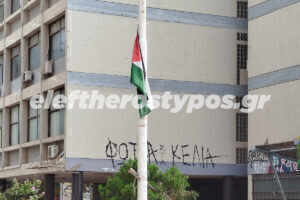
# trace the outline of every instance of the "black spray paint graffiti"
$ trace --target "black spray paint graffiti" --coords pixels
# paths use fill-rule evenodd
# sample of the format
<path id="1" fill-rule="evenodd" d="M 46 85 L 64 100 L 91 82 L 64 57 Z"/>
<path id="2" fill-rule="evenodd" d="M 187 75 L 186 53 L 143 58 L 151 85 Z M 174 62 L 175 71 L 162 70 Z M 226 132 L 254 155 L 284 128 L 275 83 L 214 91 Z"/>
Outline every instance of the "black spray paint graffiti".
<path id="1" fill-rule="evenodd" d="M 264 153 L 256 151 L 254 151 L 250 150 L 248 156 L 248 161 L 250 165 L 251 168 L 253 168 L 253 164 L 256 162 L 262 162 L 260 163 L 267 162 L 265 163 L 269 162 L 267 157 Z"/>
<path id="2" fill-rule="evenodd" d="M 214 159 L 222 157 L 227 157 L 225 156 L 216 156 L 212 155 L 210 149 L 203 146 L 193 145 L 178 145 L 180 144 L 172 145 L 168 149 L 167 145 L 159 144 L 157 149 L 148 140 L 148 161 L 150 164 L 151 160 L 158 165 L 166 165 L 165 160 L 165 155 L 169 152 L 172 158 L 172 164 L 175 166 L 176 162 L 180 162 L 184 165 L 194 167 L 198 165 L 203 168 L 215 167 Z M 124 161 L 129 159 L 132 152 L 134 158 L 136 157 L 137 147 L 137 143 L 132 142 L 117 144 L 108 139 L 108 143 L 105 151 L 106 157 L 110 159 L 114 169 L 117 165 L 121 165 L 122 163 L 116 164 L 116 160 L 120 160 Z"/>

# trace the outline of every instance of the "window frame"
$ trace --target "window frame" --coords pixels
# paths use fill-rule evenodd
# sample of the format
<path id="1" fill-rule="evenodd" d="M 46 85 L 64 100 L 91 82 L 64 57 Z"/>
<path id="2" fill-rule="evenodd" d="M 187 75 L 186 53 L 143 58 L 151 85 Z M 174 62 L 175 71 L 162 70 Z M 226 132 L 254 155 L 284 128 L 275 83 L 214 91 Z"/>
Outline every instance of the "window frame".
<path id="1" fill-rule="evenodd" d="M 0 11 L 3 11 L 3 12 L 0 12 L 0 22 L 1 24 L 4 20 L 5 19 L 4 12 L 4 0 L 0 0 Z"/>
<path id="2" fill-rule="evenodd" d="M 29 70 L 33 71 L 37 69 L 41 66 L 41 54 L 40 50 L 41 52 L 40 42 L 41 40 L 40 39 L 41 37 L 40 32 L 38 32 L 36 33 L 30 37 L 28 39 L 28 66 Z M 35 66 L 31 66 L 31 54 L 32 54 L 31 50 L 35 47 L 36 47 L 39 46 L 39 53 L 40 51 L 39 58 L 39 65 Z M 37 37 L 37 42 L 32 45 L 31 44 L 30 40 L 35 38 L 33 37 Z"/>
<path id="3" fill-rule="evenodd" d="M 238 164 L 243 165 L 248 164 L 248 148 L 246 147 L 240 147 L 236 148 L 236 164 Z"/>
<path id="4" fill-rule="evenodd" d="M 27 141 L 30 142 L 35 141 L 40 139 L 40 127 L 39 129 L 40 125 L 40 109 L 35 109 L 37 113 L 35 114 L 37 115 L 31 116 L 30 115 L 30 104 L 28 104 L 28 112 L 27 127 L 28 132 L 27 137 L 28 137 Z M 36 126 L 38 133 L 37 138 L 33 140 L 30 140 L 30 121 L 35 119 L 36 119 L 37 119 L 37 125 L 36 123 L 37 128 Z"/>
<path id="5" fill-rule="evenodd" d="M 51 105 L 49 109 L 48 110 L 48 137 L 53 137 L 61 135 L 63 135 L 65 131 L 65 108 L 58 109 L 54 108 L 52 110 L 52 103 L 51 101 Z M 62 111 L 64 111 L 64 119 L 63 123 L 64 129 L 63 133 L 58 133 L 58 135 L 51 135 L 51 115 L 54 113 L 58 112 L 58 113 Z M 62 88 L 55 90 L 54 93 L 58 91 L 59 91 L 59 95 L 64 95 L 65 93 L 65 89 L 63 88 Z"/>
<path id="6" fill-rule="evenodd" d="M 2 130 L 3 130 L 2 124 L 3 120 L 3 113 L 1 109 L 0 111 L 0 149 L 3 148 L 3 134 Z"/>
<path id="7" fill-rule="evenodd" d="M 247 19 L 248 17 L 248 2 L 244 1 L 237 1 L 237 17 L 240 18 Z"/>
<path id="8" fill-rule="evenodd" d="M 19 0 L 11 0 L 11 14 L 15 13 L 17 11 L 21 8 L 21 1 Z M 18 6 L 16 10 L 14 10 L 14 6 L 12 5 L 14 5 L 14 1 L 18 1 Z"/>
<path id="9" fill-rule="evenodd" d="M 236 142 L 248 142 L 248 114 L 246 113 L 236 113 Z"/>
<path id="10" fill-rule="evenodd" d="M 60 58 L 65 56 L 65 47 L 66 49 L 65 42 L 65 16 L 63 16 L 49 25 L 49 54 L 49 60 L 58 60 Z M 53 48 L 53 37 L 57 35 L 59 35 L 60 46 L 60 48 L 62 43 L 61 42 L 63 38 L 64 42 L 64 48 L 59 50 L 61 51 L 64 50 L 62 51 L 64 52 L 56 57 L 52 57 L 54 56 L 52 52 Z M 51 30 L 58 22 L 59 24 L 59 28 L 56 30 L 52 32 Z M 62 39 L 62 31 L 64 31 L 64 36 Z"/>
<path id="11" fill-rule="evenodd" d="M 11 81 L 15 80 L 19 77 L 21 76 L 21 58 L 20 49 L 20 45 L 16 45 L 15 47 L 11 48 L 11 56 L 10 60 L 11 68 Z M 17 58 L 18 56 L 19 58 L 19 67 L 20 67 L 19 71 L 19 75 L 15 77 L 13 77 L 13 60 Z M 13 54 L 14 49 L 18 48 L 18 53 L 15 55 L 13 55 Z"/>
<path id="12" fill-rule="evenodd" d="M 3 55 L 4 54 L 0 55 L 0 88 L 3 84 Z"/>
<path id="13" fill-rule="evenodd" d="M 13 144 L 16 145 L 20 144 L 20 112 L 19 114 L 20 109 L 20 105 L 16 105 L 12 107 L 10 107 L 10 117 L 9 132 L 9 145 L 12 146 L 12 126 L 16 125 L 17 123 L 18 127 L 18 140 L 17 144 Z M 13 108 L 17 108 L 16 107 L 18 108 L 18 118 L 17 122 L 12 123 L 12 112 Z"/>

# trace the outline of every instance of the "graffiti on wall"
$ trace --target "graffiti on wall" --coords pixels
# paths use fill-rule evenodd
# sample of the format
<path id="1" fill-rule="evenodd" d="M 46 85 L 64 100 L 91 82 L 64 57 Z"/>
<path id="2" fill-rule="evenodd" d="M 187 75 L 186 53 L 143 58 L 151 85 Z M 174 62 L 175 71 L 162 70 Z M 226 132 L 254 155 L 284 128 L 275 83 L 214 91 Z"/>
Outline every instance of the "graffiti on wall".
<path id="1" fill-rule="evenodd" d="M 211 168 L 215 168 L 215 159 L 222 157 L 227 157 L 220 155 L 214 155 L 211 150 L 207 147 L 200 145 L 177 144 L 167 145 L 162 144 L 154 145 L 148 140 L 148 163 L 153 162 L 158 165 L 166 165 L 165 159 L 167 155 L 171 156 L 173 165 L 179 162 L 186 166 L 192 167 Z M 131 158 L 135 158 L 137 153 L 137 143 L 133 142 L 123 142 L 119 144 L 109 139 L 105 149 L 105 154 L 107 158 L 111 160 L 112 166 L 114 168 L 123 163 L 117 162 L 119 160 L 125 161 Z"/>
<path id="2" fill-rule="evenodd" d="M 263 153 L 250 150 L 248 156 L 249 160 L 248 167 L 248 174 L 262 174 L 273 173 L 271 162 L 270 162 L 268 156 Z M 277 172 L 282 173 L 296 172 L 297 166 L 297 162 L 275 156 L 273 156 L 273 165 L 274 165 Z"/>

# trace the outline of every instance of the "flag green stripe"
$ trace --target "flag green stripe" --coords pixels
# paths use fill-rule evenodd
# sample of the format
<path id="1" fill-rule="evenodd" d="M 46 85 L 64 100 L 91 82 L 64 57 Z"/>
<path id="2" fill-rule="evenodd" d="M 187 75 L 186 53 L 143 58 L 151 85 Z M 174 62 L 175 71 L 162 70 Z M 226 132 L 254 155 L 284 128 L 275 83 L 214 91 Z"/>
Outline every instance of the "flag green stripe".
<path id="1" fill-rule="evenodd" d="M 146 92 L 144 76 L 143 70 L 139 67 L 137 66 L 133 63 L 132 62 L 131 72 L 131 76 L 130 83 L 131 83 L 136 86 L 141 93 L 146 96 L 147 96 Z"/>

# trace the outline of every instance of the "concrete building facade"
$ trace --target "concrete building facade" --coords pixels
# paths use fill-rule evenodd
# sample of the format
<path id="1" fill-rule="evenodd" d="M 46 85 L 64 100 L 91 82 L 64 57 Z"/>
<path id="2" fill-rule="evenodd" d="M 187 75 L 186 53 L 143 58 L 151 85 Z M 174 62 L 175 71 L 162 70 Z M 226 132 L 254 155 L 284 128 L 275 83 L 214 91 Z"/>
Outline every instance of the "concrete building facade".
<path id="1" fill-rule="evenodd" d="M 107 177 L 116 172 L 121 162 L 135 157 L 137 146 L 136 141 L 138 113 L 132 106 L 123 110 L 95 109 L 83 109 L 76 104 L 73 109 L 57 109 L 50 107 L 46 109 L 32 110 L 29 105 L 29 101 L 34 95 L 41 94 L 47 99 L 50 90 L 54 90 L 54 94 L 64 94 L 68 95 L 77 90 L 84 91 L 90 96 L 95 90 L 105 96 L 112 95 L 129 95 L 137 93 L 129 83 L 130 63 L 133 44 L 137 28 L 137 2 L 130 0 L 112 0 L 108 1 L 88 0 L 0 0 L 0 15 L 3 19 L 0 25 L 0 55 L 2 59 L 2 80 L 0 104 L 1 114 L 1 161 L 0 179 L 4 180 L 34 178 L 42 178 L 49 187 L 56 182 L 70 182 L 77 183 L 82 175 L 85 183 L 104 183 Z M 185 2 L 178 0 L 150 0 L 148 7 L 148 55 L 150 84 L 153 94 L 163 94 L 167 91 L 179 96 L 200 94 L 205 96 L 215 94 L 221 97 L 228 94 L 236 96 L 238 100 L 247 94 L 247 74 L 248 6 L 245 0 L 224 0 L 220 1 L 204 0 L 192 0 Z M 183 110 L 175 114 L 163 109 L 155 110 L 149 117 L 149 161 L 156 163 L 163 171 L 174 164 L 185 174 L 190 176 L 191 187 L 200 192 L 200 199 L 213 199 L 242 200 L 247 198 L 248 115 L 237 110 L 229 110 L 203 108 L 188 114 Z M 249 64 L 254 67 L 249 75 L 252 82 L 252 77 L 268 72 L 268 66 L 258 67 L 254 60 L 261 54 L 254 50 L 255 44 L 262 45 L 259 39 L 253 46 Z M 51 147 L 58 151 L 55 158 L 49 158 Z M 295 56 L 293 64 L 288 58 L 285 67 L 297 65 Z M 45 199 L 54 199 L 50 190 Z M 250 27 L 255 25 L 256 20 L 250 20 Z M 260 140 L 253 140 L 252 144 L 261 144 Z M 250 92 L 260 92 L 255 88 L 250 88 Z M 266 117 L 259 113 L 255 117 Z M 253 35 L 259 34 L 253 28 Z M 297 15 L 297 6 L 293 12 Z M 291 133 L 290 140 L 295 134 Z"/>
<path id="2" fill-rule="evenodd" d="M 286 159 L 286 157 L 295 159 L 296 152 L 294 142 L 299 135 L 300 125 L 298 118 L 299 108 L 299 94 L 300 83 L 299 79 L 300 75 L 299 71 L 300 57 L 299 59 L 300 45 L 300 30 L 299 26 L 300 6 L 300 1 L 274 1 L 270 0 L 262 1 L 249 0 L 249 57 L 248 62 L 249 74 L 249 82 L 248 86 L 249 94 L 264 94 L 271 95 L 271 99 L 264 109 L 255 111 L 249 115 L 249 149 L 250 161 L 248 170 L 249 176 L 248 182 L 249 186 L 249 199 L 282 199 L 279 192 L 279 189 L 274 181 L 273 176 L 269 171 L 269 162 L 266 155 L 256 154 L 252 154 L 251 149 L 255 146 L 263 146 L 271 150 L 280 149 L 284 150 L 285 156 L 276 158 L 274 164 L 280 175 L 284 190 L 287 199 L 300 199 L 300 193 L 299 184 L 300 179 L 296 177 L 294 173 L 283 173 L 286 172 L 295 172 L 297 165 L 293 160 Z"/>

